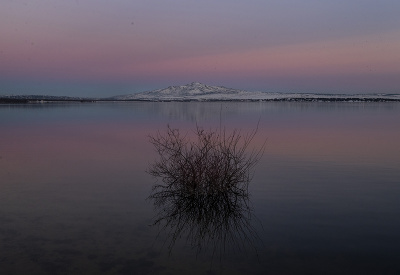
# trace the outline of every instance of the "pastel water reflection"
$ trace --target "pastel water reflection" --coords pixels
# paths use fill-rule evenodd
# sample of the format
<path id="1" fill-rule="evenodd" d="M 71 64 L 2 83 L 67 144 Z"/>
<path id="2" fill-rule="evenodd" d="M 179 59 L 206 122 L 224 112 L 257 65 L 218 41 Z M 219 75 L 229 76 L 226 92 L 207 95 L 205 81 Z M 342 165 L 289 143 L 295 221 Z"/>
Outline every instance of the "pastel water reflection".
<path id="1" fill-rule="evenodd" d="M 188 274 L 220 273 L 233 274 L 374 274 L 379 273 L 394 274 L 400 272 L 400 200 L 400 147 L 397 143 L 400 139 L 400 105 L 396 103 L 261 103 L 126 103 L 7 105 L 0 106 L 0 244 L 0 271 L 5 274 Z M 258 259 L 254 254 L 227 250 L 223 260 L 211 263 L 212 255 L 205 253 L 197 255 L 195 251 L 178 240 L 170 256 L 163 241 L 169 236 L 161 234 L 157 239 L 158 230 L 150 226 L 154 213 L 152 204 L 146 200 L 155 181 L 145 171 L 156 156 L 147 136 L 169 124 L 190 133 L 197 123 L 206 127 L 218 127 L 220 119 L 228 129 L 252 130 L 260 119 L 259 131 L 254 140 L 255 147 L 268 138 L 266 150 L 256 169 L 253 180 L 249 186 L 249 193 L 255 215 L 262 223 L 256 228 L 261 240 Z"/>

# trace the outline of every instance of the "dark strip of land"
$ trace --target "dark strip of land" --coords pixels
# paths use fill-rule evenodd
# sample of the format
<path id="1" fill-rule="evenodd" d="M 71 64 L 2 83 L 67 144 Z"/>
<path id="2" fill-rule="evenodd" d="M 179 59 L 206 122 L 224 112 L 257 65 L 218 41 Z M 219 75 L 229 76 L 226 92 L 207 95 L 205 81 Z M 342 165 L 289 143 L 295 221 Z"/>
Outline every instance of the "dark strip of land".
<path id="1" fill-rule="evenodd" d="M 193 99 L 184 99 L 186 98 L 178 99 L 138 99 L 120 100 L 98 99 L 45 99 L 47 98 L 38 99 L 14 98 L 10 97 L 0 97 L 0 104 L 19 104 L 36 103 L 63 102 L 67 103 L 71 102 L 79 102 L 83 103 L 96 102 L 400 102 L 400 99 L 388 98 L 356 98 L 352 97 L 334 98 L 328 98 L 324 97 L 318 98 L 287 98 L 265 99 L 203 99 L 199 100 Z"/>

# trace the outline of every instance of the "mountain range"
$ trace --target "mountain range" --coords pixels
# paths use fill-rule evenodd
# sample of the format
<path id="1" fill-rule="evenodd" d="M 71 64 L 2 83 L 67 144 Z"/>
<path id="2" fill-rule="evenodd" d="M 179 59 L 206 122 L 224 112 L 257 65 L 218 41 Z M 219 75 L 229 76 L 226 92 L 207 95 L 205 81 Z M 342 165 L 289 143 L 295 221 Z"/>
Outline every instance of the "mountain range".
<path id="1" fill-rule="evenodd" d="M 302 93 L 284 93 L 262 92 L 253 92 L 219 86 L 211 86 L 197 82 L 193 82 L 189 84 L 177 86 L 172 86 L 162 89 L 132 94 L 115 96 L 106 98 L 91 98 L 77 97 L 55 96 L 34 95 L 0 96 L 0 103 L 22 103 L 34 101 L 400 101 L 400 94 L 354 94 L 350 95 L 346 94 L 324 94 Z"/>
<path id="2" fill-rule="evenodd" d="M 324 94 L 302 93 L 283 93 L 261 92 L 253 92 L 224 87 L 222 86 L 213 86 L 207 85 L 197 82 L 193 82 L 189 84 L 178 86 L 172 86 L 162 89 L 127 95 L 116 96 L 108 99 L 113 100 L 132 100 L 155 101 L 400 101 L 400 94 L 356 94 L 352 95 L 342 94 Z"/>

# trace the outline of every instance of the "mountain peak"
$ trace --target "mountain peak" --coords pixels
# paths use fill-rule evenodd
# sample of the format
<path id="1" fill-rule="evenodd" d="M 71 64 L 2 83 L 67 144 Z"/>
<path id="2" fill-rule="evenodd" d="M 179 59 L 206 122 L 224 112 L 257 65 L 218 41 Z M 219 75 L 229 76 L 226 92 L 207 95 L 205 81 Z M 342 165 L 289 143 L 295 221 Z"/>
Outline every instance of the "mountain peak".
<path id="1" fill-rule="evenodd" d="M 228 88 L 220 86 L 211 86 L 198 82 L 192 82 L 186 85 L 174 86 L 170 86 L 164 89 L 160 89 L 126 96 L 120 97 L 118 98 L 128 98 L 132 99 L 137 98 L 147 98 L 166 99 L 170 100 L 181 99 L 188 99 L 199 98 L 197 99 L 206 98 L 216 98 L 214 99 L 225 98 L 243 92 L 239 90 Z"/>
<path id="2" fill-rule="evenodd" d="M 196 89 L 209 87 L 208 85 L 198 82 L 191 82 L 191 83 L 184 85 L 178 87 L 181 87 L 185 89 Z"/>

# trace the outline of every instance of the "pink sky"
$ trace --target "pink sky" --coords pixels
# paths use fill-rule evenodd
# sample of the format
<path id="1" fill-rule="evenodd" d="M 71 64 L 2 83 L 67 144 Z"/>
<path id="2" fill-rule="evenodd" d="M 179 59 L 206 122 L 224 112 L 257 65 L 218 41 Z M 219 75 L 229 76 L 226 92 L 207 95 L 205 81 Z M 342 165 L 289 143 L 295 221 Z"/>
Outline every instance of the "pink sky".
<path id="1" fill-rule="evenodd" d="M 137 92 L 198 81 L 210 84 L 252 90 L 288 92 L 371 93 L 377 92 L 400 93 L 400 2 L 396 1 L 301 1 L 183 1 L 178 0 L 162 1 L 55 1 L 47 0 L 29 1 L 15 0 L 0 2 L 0 94 L 48 94 L 109 96 Z"/>

